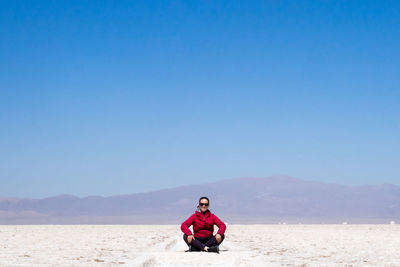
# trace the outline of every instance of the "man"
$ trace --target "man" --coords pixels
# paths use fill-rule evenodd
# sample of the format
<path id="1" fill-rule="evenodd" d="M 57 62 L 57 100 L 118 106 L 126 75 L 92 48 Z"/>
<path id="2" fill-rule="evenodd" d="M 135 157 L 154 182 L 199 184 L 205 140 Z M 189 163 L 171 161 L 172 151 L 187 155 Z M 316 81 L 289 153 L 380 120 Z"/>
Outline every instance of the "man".
<path id="1" fill-rule="evenodd" d="M 188 245 L 190 251 L 199 251 L 214 252 L 219 253 L 219 245 L 224 239 L 224 234 L 226 229 L 226 225 L 215 215 L 209 210 L 209 205 L 210 203 L 208 197 L 201 197 L 199 200 L 198 210 L 185 221 L 181 224 L 181 229 L 184 234 L 183 237 L 185 241 Z M 218 230 L 216 236 L 213 235 L 214 231 L 214 224 L 218 226 Z M 189 227 L 193 225 L 194 234 L 190 231 Z"/>

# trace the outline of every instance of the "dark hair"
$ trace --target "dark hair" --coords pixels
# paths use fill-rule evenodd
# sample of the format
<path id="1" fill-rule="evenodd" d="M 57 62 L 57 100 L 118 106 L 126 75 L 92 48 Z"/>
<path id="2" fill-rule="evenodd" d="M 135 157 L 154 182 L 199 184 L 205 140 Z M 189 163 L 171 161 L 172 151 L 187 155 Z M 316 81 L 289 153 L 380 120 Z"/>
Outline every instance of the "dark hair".
<path id="1" fill-rule="evenodd" d="M 199 199 L 199 204 L 202 199 L 206 199 L 208 201 L 208 205 L 210 203 L 209 199 L 206 197 L 204 196 Z"/>

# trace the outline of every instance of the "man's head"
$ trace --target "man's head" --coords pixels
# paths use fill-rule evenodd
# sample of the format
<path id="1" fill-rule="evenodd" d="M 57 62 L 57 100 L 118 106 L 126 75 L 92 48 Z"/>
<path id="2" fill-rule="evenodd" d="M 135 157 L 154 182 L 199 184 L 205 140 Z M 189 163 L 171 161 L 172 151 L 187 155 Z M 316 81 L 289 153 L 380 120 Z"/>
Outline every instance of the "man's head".
<path id="1" fill-rule="evenodd" d="M 199 208 L 201 212 L 206 212 L 208 210 L 209 206 L 209 199 L 206 197 L 201 197 L 199 200 Z"/>

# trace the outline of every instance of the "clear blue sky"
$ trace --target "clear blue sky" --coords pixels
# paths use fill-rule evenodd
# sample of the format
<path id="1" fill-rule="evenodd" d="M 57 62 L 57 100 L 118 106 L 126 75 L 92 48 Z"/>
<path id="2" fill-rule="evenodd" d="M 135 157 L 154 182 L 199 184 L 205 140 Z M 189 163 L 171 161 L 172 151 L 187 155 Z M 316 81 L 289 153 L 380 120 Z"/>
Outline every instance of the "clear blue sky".
<path id="1" fill-rule="evenodd" d="M 237 177 L 262 177 L 274 175 L 288 175 L 304 179 L 352 185 L 389 183 L 400 185 L 400 1 L 3 1 L 0 11 L 0 196 L 44 197 L 65 193 L 81 196 L 124 194 Z"/>

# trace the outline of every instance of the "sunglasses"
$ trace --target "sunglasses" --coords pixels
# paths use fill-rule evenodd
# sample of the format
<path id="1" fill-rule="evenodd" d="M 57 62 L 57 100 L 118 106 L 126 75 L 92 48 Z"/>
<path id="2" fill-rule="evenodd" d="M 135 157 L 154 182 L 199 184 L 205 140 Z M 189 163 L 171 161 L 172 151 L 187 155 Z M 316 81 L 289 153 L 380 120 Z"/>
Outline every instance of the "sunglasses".
<path id="1" fill-rule="evenodd" d="M 199 203 L 200 206 L 209 206 L 209 203 Z"/>

